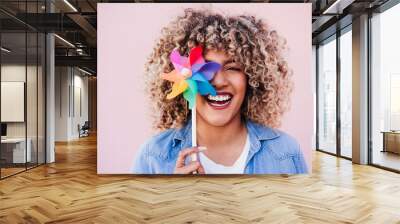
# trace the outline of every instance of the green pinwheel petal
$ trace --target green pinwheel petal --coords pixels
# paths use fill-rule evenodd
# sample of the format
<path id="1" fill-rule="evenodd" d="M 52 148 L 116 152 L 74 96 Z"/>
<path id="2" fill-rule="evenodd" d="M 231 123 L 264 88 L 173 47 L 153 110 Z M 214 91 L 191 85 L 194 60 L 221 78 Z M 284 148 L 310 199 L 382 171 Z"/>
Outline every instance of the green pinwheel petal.
<path id="1" fill-rule="evenodd" d="M 190 79 L 186 79 L 185 81 L 187 82 L 189 86 L 189 90 L 194 94 L 197 94 L 198 89 L 197 86 L 196 82 L 194 80 Z"/>
<path id="2" fill-rule="evenodd" d="M 183 97 L 189 102 L 189 109 L 192 109 L 194 106 L 196 102 L 196 94 L 192 94 L 194 93 L 188 89 L 189 90 L 187 90 L 183 93 Z"/>
<path id="3" fill-rule="evenodd" d="M 186 79 L 187 84 L 188 82 L 189 87 L 183 94 L 184 98 L 189 102 L 189 107 L 191 110 L 194 106 L 196 102 L 197 86 L 196 82 L 195 81 L 190 79 Z"/>

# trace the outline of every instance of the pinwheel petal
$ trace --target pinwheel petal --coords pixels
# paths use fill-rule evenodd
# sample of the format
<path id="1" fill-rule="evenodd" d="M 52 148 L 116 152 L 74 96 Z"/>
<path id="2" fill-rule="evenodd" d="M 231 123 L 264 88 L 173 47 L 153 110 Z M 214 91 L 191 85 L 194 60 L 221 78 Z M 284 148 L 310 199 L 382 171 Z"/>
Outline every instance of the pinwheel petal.
<path id="1" fill-rule="evenodd" d="M 170 92 L 167 96 L 167 99 L 171 99 L 177 96 L 183 92 L 187 89 L 189 85 L 188 84 L 186 81 L 187 80 L 181 80 L 181 81 L 174 83 L 172 89 L 171 94 Z"/>
<path id="2" fill-rule="evenodd" d="M 197 89 L 197 84 L 194 80 L 188 79 L 186 79 L 187 84 L 188 82 L 189 89 L 193 94 L 197 94 L 198 88 Z"/>
<path id="3" fill-rule="evenodd" d="M 163 79 L 176 83 L 174 82 L 178 82 L 184 79 L 184 76 L 179 73 L 175 68 L 174 70 L 168 73 L 164 73 L 161 75 L 162 79 Z"/>
<path id="4" fill-rule="evenodd" d="M 188 89 L 183 93 L 184 98 L 189 102 L 189 109 L 192 109 L 196 103 L 196 94 L 192 94 L 194 93 Z"/>
<path id="5" fill-rule="evenodd" d="M 198 63 L 193 65 L 192 65 L 191 69 L 192 73 L 194 73 L 198 72 L 198 70 L 202 68 L 206 63 Z"/>
<path id="6" fill-rule="evenodd" d="M 206 81 L 207 82 L 197 82 L 198 93 L 201 95 L 205 95 L 209 94 L 215 96 L 216 94 L 216 92 L 214 88 L 210 83 Z"/>
<path id="7" fill-rule="evenodd" d="M 196 81 L 189 79 L 187 79 L 186 82 L 187 82 L 189 87 L 188 88 L 184 93 L 184 97 L 189 103 L 189 108 L 192 109 L 195 104 L 195 100 L 198 90 Z"/>
<path id="8" fill-rule="evenodd" d="M 196 71 L 193 71 L 193 68 L 192 71 L 193 73 L 197 72 L 202 73 L 207 80 L 211 80 L 214 76 L 217 71 L 221 68 L 221 65 L 215 62 L 207 62 Z"/>
<path id="9" fill-rule="evenodd" d="M 173 82 L 172 91 L 167 95 L 166 99 L 171 99 L 177 96 L 182 93 L 184 98 L 189 102 L 189 108 L 191 109 L 195 106 L 197 94 L 205 95 L 207 94 L 216 95 L 216 92 L 212 85 L 208 82 L 213 78 L 215 74 L 221 67 L 218 63 L 214 62 L 206 62 L 202 56 L 202 52 L 203 50 L 201 46 L 193 48 L 190 52 L 189 58 L 181 56 L 177 49 L 173 50 L 170 55 L 170 60 L 173 65 L 175 69 L 169 73 L 164 73 L 160 76 L 164 79 Z"/>
<path id="10" fill-rule="evenodd" d="M 176 49 L 174 49 L 170 55 L 170 60 L 174 66 L 174 68 L 180 71 L 184 68 L 190 68 L 187 57 L 184 57 L 180 55 L 178 50 Z"/>
<path id="11" fill-rule="evenodd" d="M 192 75 L 191 79 L 197 81 L 204 82 L 208 82 L 208 81 L 204 76 L 202 73 L 197 72 L 197 73 L 192 74 Z"/>
<path id="12" fill-rule="evenodd" d="M 205 79 L 203 74 L 201 73 L 196 73 L 190 78 L 195 81 L 196 81 L 197 87 L 197 91 L 198 89 L 199 94 L 204 95 L 209 94 L 213 95 L 216 95 L 216 92 L 213 86 Z"/>
<path id="13" fill-rule="evenodd" d="M 202 52 L 203 50 L 201 46 L 197 46 L 199 47 L 192 48 L 189 55 L 190 65 L 191 66 L 195 65 L 193 64 L 203 63 L 205 62 L 202 56 Z"/>

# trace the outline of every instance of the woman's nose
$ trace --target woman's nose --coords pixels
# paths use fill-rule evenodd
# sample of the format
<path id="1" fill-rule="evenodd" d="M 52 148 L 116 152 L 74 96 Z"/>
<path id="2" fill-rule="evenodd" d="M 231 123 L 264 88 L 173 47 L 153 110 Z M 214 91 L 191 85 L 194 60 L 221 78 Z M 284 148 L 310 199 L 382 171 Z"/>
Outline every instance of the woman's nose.
<path id="1" fill-rule="evenodd" d="M 227 80 L 225 75 L 227 75 L 221 70 L 219 70 L 215 75 L 211 81 L 211 84 L 217 88 L 220 88 L 227 85 L 228 81 L 229 80 Z"/>

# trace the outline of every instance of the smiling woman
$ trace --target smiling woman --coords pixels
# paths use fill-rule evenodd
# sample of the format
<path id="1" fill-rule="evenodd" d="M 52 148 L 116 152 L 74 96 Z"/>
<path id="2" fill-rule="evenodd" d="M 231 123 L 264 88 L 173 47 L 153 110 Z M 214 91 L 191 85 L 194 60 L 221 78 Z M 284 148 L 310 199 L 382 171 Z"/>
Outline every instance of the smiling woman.
<path id="1" fill-rule="evenodd" d="M 141 146 L 133 166 L 133 173 L 146 174 L 188 174 L 195 172 L 210 174 L 217 173 L 254 174 L 307 173 L 307 167 L 297 141 L 285 133 L 276 129 L 280 125 L 282 115 L 287 111 L 292 87 L 291 74 L 286 62 L 281 55 L 285 47 L 285 40 L 279 37 L 276 31 L 270 30 L 263 21 L 248 15 L 226 16 L 206 10 L 186 9 L 184 15 L 177 18 L 165 28 L 146 65 L 146 76 L 149 95 L 154 103 L 155 127 L 163 131 Z M 203 55 L 206 61 L 219 63 L 221 67 L 210 81 L 216 91 L 216 95 L 196 95 L 197 129 L 197 147 L 191 147 L 191 132 L 190 111 L 186 102 L 182 96 L 167 100 L 171 87 L 171 83 L 160 78 L 160 74 L 170 72 L 174 69 L 168 55 L 175 49 L 181 55 L 188 55 L 190 50 L 198 45 L 204 48 Z M 193 152 L 199 154 L 200 161 L 190 161 L 190 156 Z"/>

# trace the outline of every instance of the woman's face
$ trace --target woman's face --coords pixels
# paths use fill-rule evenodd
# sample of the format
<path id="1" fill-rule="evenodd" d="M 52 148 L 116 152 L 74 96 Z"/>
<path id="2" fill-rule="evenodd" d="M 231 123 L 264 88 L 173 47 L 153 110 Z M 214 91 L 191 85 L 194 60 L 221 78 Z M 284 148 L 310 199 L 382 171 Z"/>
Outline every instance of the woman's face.
<path id="1" fill-rule="evenodd" d="M 217 96 L 206 95 L 202 96 L 198 94 L 196 100 L 197 112 L 201 119 L 211 125 L 216 126 L 223 126 L 227 124 L 235 118 L 240 118 L 240 110 L 245 97 L 247 82 L 246 76 L 243 71 L 243 69 L 240 64 L 236 63 L 224 52 L 211 50 L 205 54 L 205 61 L 212 61 L 221 64 L 221 68 L 210 81 L 217 93 Z"/>

